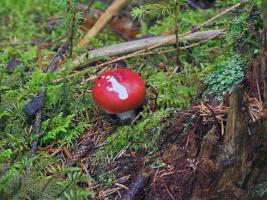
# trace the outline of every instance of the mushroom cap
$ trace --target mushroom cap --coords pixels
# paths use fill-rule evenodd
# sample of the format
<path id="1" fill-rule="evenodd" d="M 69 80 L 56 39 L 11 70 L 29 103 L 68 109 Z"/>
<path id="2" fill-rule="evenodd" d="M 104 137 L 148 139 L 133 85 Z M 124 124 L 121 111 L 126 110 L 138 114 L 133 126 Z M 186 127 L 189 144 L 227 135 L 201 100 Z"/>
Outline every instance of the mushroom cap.
<path id="1" fill-rule="evenodd" d="M 115 69 L 102 73 L 95 82 L 92 89 L 92 93 L 94 101 L 105 111 L 110 114 L 115 114 L 124 112 L 135 109 L 143 104 L 145 100 L 146 95 L 145 84 L 144 80 L 136 73 L 127 69 Z"/>

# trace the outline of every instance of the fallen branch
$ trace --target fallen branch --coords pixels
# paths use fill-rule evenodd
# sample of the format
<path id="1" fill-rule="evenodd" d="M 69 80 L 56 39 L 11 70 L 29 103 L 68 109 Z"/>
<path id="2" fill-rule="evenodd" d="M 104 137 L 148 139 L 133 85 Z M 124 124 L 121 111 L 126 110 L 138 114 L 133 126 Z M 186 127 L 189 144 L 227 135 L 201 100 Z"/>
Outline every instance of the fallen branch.
<path id="1" fill-rule="evenodd" d="M 130 185 L 128 190 L 123 196 L 121 199 L 128 200 L 140 199 L 137 197 L 140 197 L 144 191 L 145 186 L 148 184 L 149 178 L 149 174 L 145 174 L 145 173 L 137 176 Z"/>
<path id="2" fill-rule="evenodd" d="M 39 43 L 37 42 L 9 42 L 11 43 L 8 42 L 6 43 L 0 43 L 0 47 L 11 46 L 27 45 L 35 45 Z"/>
<path id="3" fill-rule="evenodd" d="M 211 37 L 205 40 L 202 40 L 196 43 L 193 43 L 193 44 L 181 47 L 180 46 L 180 50 L 184 50 L 192 48 L 200 45 L 203 44 L 207 43 L 207 42 L 220 36 L 221 36 L 223 35 L 219 32 L 218 34 Z M 172 52 L 177 50 L 175 49 L 168 49 L 170 50 L 154 51 L 145 51 L 147 52 L 137 54 L 136 56 L 141 56 L 154 55 L 158 55 L 167 53 Z"/>
<path id="4" fill-rule="evenodd" d="M 108 57 L 121 55 L 124 54 L 135 52 L 142 50 L 144 52 L 151 49 L 163 46 L 172 45 L 176 43 L 176 37 L 174 33 L 173 35 L 165 36 L 153 37 L 137 40 L 109 46 L 92 50 L 82 55 L 73 62 L 73 64 L 77 65 L 85 63 L 85 61 L 95 60 L 98 58 Z M 197 42 L 211 38 L 218 35 L 222 35 L 224 34 L 224 30 L 208 30 L 210 31 L 196 32 L 192 33 L 185 36 L 179 37 L 179 41 L 182 43 L 189 42 Z M 143 52 L 139 52 L 137 53 L 141 53 Z"/>
<path id="5" fill-rule="evenodd" d="M 84 37 L 79 43 L 78 46 L 82 47 L 86 46 L 89 42 L 90 38 L 93 38 L 97 36 L 106 25 L 119 10 L 129 1 L 127 0 L 115 0 L 110 6 L 101 16 L 97 21 L 94 26 L 90 29 Z"/>
<path id="6" fill-rule="evenodd" d="M 150 41 L 150 44 L 157 44 L 133 53 L 123 56 L 117 58 L 100 64 L 96 66 L 94 66 L 94 69 L 98 69 L 105 66 L 112 64 L 119 61 L 131 58 L 138 56 L 143 56 L 148 55 L 157 54 L 157 52 L 148 51 L 150 50 L 161 46 L 163 46 L 169 44 L 174 44 L 170 42 L 175 42 L 175 35 L 173 35 L 172 40 L 160 40 L 164 42 L 158 43 L 153 37 Z M 184 43 L 187 39 L 188 43 L 190 41 L 197 41 L 199 40 L 200 41 L 194 44 L 182 47 L 179 49 L 184 50 L 207 42 L 210 40 L 218 37 L 224 35 L 224 30 L 211 30 L 213 31 L 196 32 L 188 35 L 181 38 Z M 141 42 L 137 40 L 137 41 L 128 42 L 120 44 L 119 45 L 113 45 L 114 50 L 115 52 L 116 46 L 117 46 L 117 51 L 118 55 L 123 53 L 125 51 L 121 51 L 122 47 L 127 47 L 127 44 L 131 43 L 138 42 L 138 48 L 143 45 L 142 44 Z M 77 76 L 81 76 L 91 71 L 91 67 L 87 69 L 71 74 L 66 78 L 69 78 Z M 100 55 L 102 49 L 103 52 L 105 48 L 110 50 L 111 51 L 107 51 L 110 55 L 112 52 L 112 46 L 102 48 L 90 51 L 89 53 L 92 52 L 97 51 Z M 158 52 L 159 53 L 167 53 L 175 50 L 172 49 L 170 50 L 162 51 Z M 94 76 L 87 79 L 86 82 L 97 78 L 97 76 Z M 87 60 L 86 55 L 81 55 L 83 56 L 82 60 L 85 62 Z M 55 83 L 60 81 L 64 78 L 61 78 L 55 81 L 53 82 Z M 76 59 L 73 63 L 77 65 L 77 61 Z M 102 69 L 100 73 L 101 73 L 107 69 L 104 69 L 106 68 Z M 166 38 L 164 37 L 156 37 L 159 38 Z M 131 48 L 137 48 L 137 47 L 133 45 L 134 47 Z"/>

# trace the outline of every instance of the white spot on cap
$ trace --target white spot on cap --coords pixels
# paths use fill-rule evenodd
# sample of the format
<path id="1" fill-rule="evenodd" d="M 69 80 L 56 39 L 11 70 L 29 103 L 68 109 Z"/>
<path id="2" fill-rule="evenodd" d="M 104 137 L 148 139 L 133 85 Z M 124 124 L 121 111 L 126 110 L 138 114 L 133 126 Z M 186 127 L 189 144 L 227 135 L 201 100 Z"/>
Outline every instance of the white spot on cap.
<path id="1" fill-rule="evenodd" d="M 99 87 L 102 85 L 99 83 L 98 86 Z"/>
<path id="2" fill-rule="evenodd" d="M 122 85 L 113 77 L 108 76 L 107 79 L 108 77 L 108 82 L 110 82 L 112 84 L 111 87 L 107 87 L 107 90 L 112 92 L 112 91 L 116 92 L 121 100 L 124 100 L 128 98 L 128 93 L 125 87 Z"/>

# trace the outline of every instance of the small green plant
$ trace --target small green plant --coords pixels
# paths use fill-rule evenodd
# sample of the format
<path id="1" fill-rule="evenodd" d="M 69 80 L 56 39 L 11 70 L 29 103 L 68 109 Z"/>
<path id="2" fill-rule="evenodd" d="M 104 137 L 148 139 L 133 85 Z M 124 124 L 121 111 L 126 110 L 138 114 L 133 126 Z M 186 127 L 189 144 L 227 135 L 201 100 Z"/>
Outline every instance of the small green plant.
<path id="1" fill-rule="evenodd" d="M 73 152 L 74 142 L 82 134 L 87 132 L 87 128 L 94 125 L 98 120 L 99 115 L 94 112 L 95 108 L 90 91 L 92 83 L 83 81 L 84 77 L 68 78 L 74 68 L 73 61 L 74 56 L 69 58 L 62 68 L 54 73 L 44 73 L 38 67 L 36 55 L 38 49 L 37 45 L 26 45 L 10 46 L 0 48 L 0 195 L 0 199 L 84 199 L 93 197 L 93 192 L 83 190 L 91 180 L 89 176 L 81 173 L 81 169 L 64 166 L 55 167 L 61 157 L 58 155 L 52 156 L 46 152 L 45 148 L 58 148 L 62 145 L 67 146 Z M 177 73 L 175 64 L 176 52 L 171 53 L 137 57 L 125 61 L 128 66 L 138 66 L 134 69 L 141 73 L 148 85 L 152 85 L 158 90 L 157 111 L 152 113 L 145 107 L 140 119 L 132 125 L 117 125 L 114 132 L 110 134 L 102 147 L 96 147 L 91 156 L 96 161 L 97 171 L 92 170 L 96 182 L 100 183 L 100 187 L 111 187 L 113 182 L 116 178 L 116 174 L 111 174 L 106 171 L 106 161 L 111 159 L 127 146 L 129 150 L 134 151 L 143 150 L 151 154 L 158 149 L 157 143 L 164 132 L 164 125 L 163 120 L 170 116 L 173 112 L 188 106 L 198 93 L 198 87 L 203 83 L 200 78 L 209 77 L 210 91 L 219 95 L 229 90 L 235 84 L 243 79 L 243 69 L 251 55 L 251 51 L 246 55 L 235 50 L 242 49 L 242 44 L 250 43 L 253 51 L 259 42 L 250 37 L 250 29 L 255 23 L 249 23 L 247 16 L 232 20 L 233 14 L 217 19 L 213 29 L 222 29 L 231 24 L 226 39 L 214 40 L 186 51 L 181 51 L 179 56 L 184 67 L 183 73 Z M 87 0 L 9 0 L 0 2 L 0 31 L 4 36 L 0 38 L 3 43 L 42 41 L 51 45 L 47 48 L 42 50 L 43 66 L 51 61 L 46 57 L 55 55 L 57 47 L 71 40 L 75 45 L 82 36 L 79 26 L 81 15 L 76 9 L 76 2 L 88 4 Z M 174 13 L 174 0 L 160 1 L 150 1 L 145 5 L 133 9 L 132 15 L 137 18 L 143 18 L 144 27 L 140 34 L 162 35 L 175 27 L 176 22 Z M 190 31 L 194 27 L 206 21 L 217 13 L 218 8 L 224 8 L 239 2 L 238 0 L 224 1 L 218 0 L 215 9 L 203 10 L 188 9 L 187 1 L 179 1 L 179 6 L 186 12 L 180 12 L 178 18 L 179 33 Z M 44 134 L 34 156 L 31 155 L 32 142 L 36 139 L 34 127 L 35 116 L 28 116 L 22 111 L 26 104 L 39 94 L 41 87 L 45 87 L 44 104 L 42 109 L 41 130 Z M 123 40 L 107 28 L 98 37 L 92 40 L 90 48 L 100 47 L 122 42 Z M 6 68 L 10 61 L 15 58 L 22 63 L 12 73 L 8 73 Z M 101 1 L 96 0 L 92 7 L 104 10 L 109 6 Z M 157 160 L 150 166 L 156 168 L 161 167 L 165 164 Z M 155 51 L 172 50 L 172 46 L 155 49 Z M 72 53 L 77 54 L 87 50 L 74 48 Z M 97 71 L 92 67 L 90 72 L 86 75 L 95 76 Z M 30 167 L 29 175 L 25 171 Z M 59 78 L 63 81 L 55 83 Z M 225 42 L 228 45 L 224 51 Z M 249 20 L 255 19 L 251 15 Z M 47 174 L 48 166 L 51 170 Z"/>
<path id="2" fill-rule="evenodd" d="M 160 15 L 164 16 L 172 14 L 173 9 L 170 3 L 164 2 L 160 2 L 162 3 L 148 4 L 138 7 L 134 8 L 131 13 L 133 17 L 138 18 L 144 18 L 145 14 L 154 15 Z"/>
<path id="3" fill-rule="evenodd" d="M 154 73 L 149 77 L 147 81 L 155 87 L 157 88 L 159 94 L 158 96 L 158 100 L 157 102 L 159 106 L 166 107 L 176 107 L 181 108 L 185 107 L 189 105 L 192 99 L 192 98 L 196 93 L 196 88 L 193 86 L 188 86 L 184 85 L 184 79 L 187 77 L 183 77 L 177 74 L 173 74 L 169 76 L 165 74 L 167 73 L 161 72 L 157 72 L 159 73 Z"/>
<path id="4" fill-rule="evenodd" d="M 256 188 L 256 195 L 261 198 L 265 196 L 267 193 L 267 182 L 263 182 L 263 183 L 257 185 Z"/>
<path id="5" fill-rule="evenodd" d="M 115 174 L 111 173 L 107 172 L 109 173 L 104 172 L 103 173 L 102 172 L 98 178 L 98 180 L 101 184 L 102 185 L 105 187 L 112 187 L 113 183 L 113 182 L 116 178 Z"/>
<path id="6" fill-rule="evenodd" d="M 108 144 L 105 150 L 112 157 L 116 155 L 119 151 L 130 143 L 130 149 L 135 150 L 142 149 L 147 149 L 148 151 L 153 150 L 156 146 L 156 142 L 160 136 L 161 131 L 163 127 L 160 122 L 164 117 L 168 116 L 169 112 L 165 110 L 159 110 L 151 115 L 147 113 L 143 113 L 142 118 L 136 125 L 128 126 L 127 125 L 119 127 L 114 134 L 107 139 Z"/>
<path id="7" fill-rule="evenodd" d="M 236 85 L 242 81 L 244 77 L 243 66 L 244 68 L 245 63 L 241 55 L 235 54 L 237 55 L 235 55 L 219 65 L 217 70 L 209 75 L 207 80 L 209 84 L 210 90 L 209 88 L 210 93 L 218 95 L 223 95 L 231 91 L 234 85 Z"/>
<path id="8" fill-rule="evenodd" d="M 68 147 L 69 146 L 71 145 L 72 141 L 85 131 L 86 127 L 90 126 L 89 125 L 89 124 L 83 122 L 76 124 L 73 128 L 73 124 L 72 122 L 75 116 L 74 114 L 66 116 L 63 116 L 63 113 L 60 113 L 59 115 L 51 119 L 48 119 L 42 123 L 42 132 L 46 133 L 42 140 L 43 143 L 49 143 L 53 141 L 60 140 L 62 144 L 63 143 L 66 143 Z"/>
<path id="9" fill-rule="evenodd" d="M 259 38 L 254 38 L 251 36 L 251 32 L 254 31 L 257 26 L 260 26 L 259 19 L 259 15 L 250 15 L 246 12 L 239 17 L 240 18 L 235 18 L 229 28 L 229 33 L 225 39 L 228 45 L 227 52 L 224 53 L 224 55 L 218 57 L 214 63 L 215 68 L 213 72 L 209 74 L 207 78 L 208 88 L 208 93 L 216 95 L 218 100 L 222 100 L 223 95 L 231 91 L 233 87 L 241 82 L 244 78 L 244 72 L 246 69 L 247 63 L 250 61 L 253 54 L 258 48 Z"/>

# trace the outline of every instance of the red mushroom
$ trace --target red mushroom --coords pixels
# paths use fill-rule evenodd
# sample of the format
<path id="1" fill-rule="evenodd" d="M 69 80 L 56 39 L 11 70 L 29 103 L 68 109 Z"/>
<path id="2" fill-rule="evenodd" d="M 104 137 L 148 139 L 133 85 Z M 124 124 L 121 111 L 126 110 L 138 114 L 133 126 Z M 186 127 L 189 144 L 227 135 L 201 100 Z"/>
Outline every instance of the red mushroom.
<path id="1" fill-rule="evenodd" d="M 146 96 L 145 83 L 143 79 L 136 73 L 127 69 L 116 69 L 114 70 L 108 71 L 101 74 L 95 82 L 92 91 L 94 101 L 105 111 L 110 114 L 115 114 L 122 120 L 128 119 L 133 117 L 135 113 L 135 109 L 143 104 L 145 100 Z"/>

